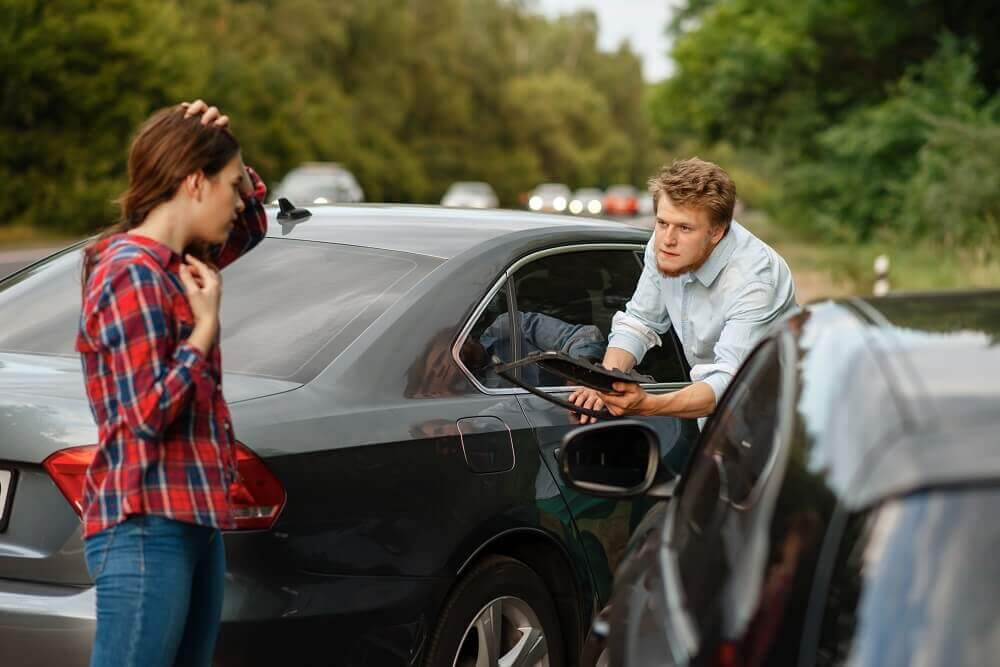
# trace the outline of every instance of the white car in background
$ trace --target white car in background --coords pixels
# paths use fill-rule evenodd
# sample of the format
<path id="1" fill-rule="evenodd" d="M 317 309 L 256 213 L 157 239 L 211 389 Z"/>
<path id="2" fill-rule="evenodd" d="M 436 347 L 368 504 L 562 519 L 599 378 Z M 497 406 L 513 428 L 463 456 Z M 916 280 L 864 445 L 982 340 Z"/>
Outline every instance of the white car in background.
<path id="1" fill-rule="evenodd" d="M 604 194 L 602 190 L 595 188 L 581 188 L 575 192 L 568 206 L 568 210 L 575 215 L 600 215 L 603 210 L 603 202 Z"/>
<path id="2" fill-rule="evenodd" d="M 331 162 L 313 162 L 304 164 L 290 171 L 274 190 L 273 201 L 281 197 L 287 198 L 295 205 L 337 203 L 359 203 L 364 201 L 364 193 L 353 174 L 340 164 Z"/>
<path id="3" fill-rule="evenodd" d="M 538 186 L 530 193 L 528 200 L 528 208 L 533 211 L 555 212 L 562 213 L 566 212 L 571 198 L 571 191 L 566 185 L 557 183 L 546 183 Z"/>
<path id="4" fill-rule="evenodd" d="M 484 209 L 497 208 L 499 204 L 497 196 L 493 189 L 488 183 L 471 181 L 453 183 L 448 189 L 441 201 L 442 206 L 450 207 Z"/>

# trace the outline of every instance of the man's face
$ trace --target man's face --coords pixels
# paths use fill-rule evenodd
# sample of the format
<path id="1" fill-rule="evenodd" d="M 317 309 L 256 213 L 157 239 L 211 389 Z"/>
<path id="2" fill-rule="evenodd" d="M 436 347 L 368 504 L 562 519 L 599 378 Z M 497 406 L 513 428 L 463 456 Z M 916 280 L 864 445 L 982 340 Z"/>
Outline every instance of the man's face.
<path id="1" fill-rule="evenodd" d="M 725 233 L 725 227 L 710 224 L 706 212 L 697 209 L 676 206 L 665 193 L 661 193 L 657 205 L 657 215 L 654 234 L 654 246 L 657 266 L 660 272 L 669 277 L 674 277 L 696 270 L 705 262 Z"/>

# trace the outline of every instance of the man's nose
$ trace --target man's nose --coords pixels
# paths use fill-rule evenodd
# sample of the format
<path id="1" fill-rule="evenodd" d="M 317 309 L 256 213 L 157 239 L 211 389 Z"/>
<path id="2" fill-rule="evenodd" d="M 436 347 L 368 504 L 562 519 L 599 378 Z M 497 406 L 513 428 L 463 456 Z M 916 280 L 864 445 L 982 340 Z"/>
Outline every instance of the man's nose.
<path id="1" fill-rule="evenodd" d="M 676 244 L 678 236 L 676 230 L 672 227 L 668 227 L 664 235 L 664 240 L 667 245 L 672 246 Z"/>
<path id="2" fill-rule="evenodd" d="M 242 197 L 237 197 L 236 209 L 238 213 L 243 213 L 245 209 L 245 204 Z"/>

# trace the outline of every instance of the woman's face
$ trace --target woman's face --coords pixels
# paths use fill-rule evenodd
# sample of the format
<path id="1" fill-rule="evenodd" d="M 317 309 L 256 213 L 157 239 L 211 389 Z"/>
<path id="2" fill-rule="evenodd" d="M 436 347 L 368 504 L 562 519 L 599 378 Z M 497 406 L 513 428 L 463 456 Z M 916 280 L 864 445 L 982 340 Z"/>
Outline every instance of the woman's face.
<path id="1" fill-rule="evenodd" d="M 245 208 L 239 189 L 245 169 L 241 155 L 237 154 L 222 170 L 213 176 L 205 178 L 202 184 L 201 196 L 195 207 L 191 230 L 193 239 L 211 244 L 221 243 L 225 241 L 237 218 Z"/>

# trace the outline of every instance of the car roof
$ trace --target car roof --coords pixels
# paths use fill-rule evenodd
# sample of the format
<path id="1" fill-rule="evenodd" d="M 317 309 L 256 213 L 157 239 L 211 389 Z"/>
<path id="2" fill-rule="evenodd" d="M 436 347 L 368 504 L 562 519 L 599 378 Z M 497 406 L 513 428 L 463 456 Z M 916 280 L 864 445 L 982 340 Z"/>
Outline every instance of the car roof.
<path id="1" fill-rule="evenodd" d="M 786 327 L 797 333 L 801 355 L 801 389 L 798 411 L 816 421 L 812 457 L 816 469 L 825 469 L 849 506 L 860 507 L 887 496 L 929 486 L 1000 479 L 1000 452 L 996 435 L 1000 426 L 1000 289 L 847 300 L 811 305 L 806 313 L 790 319 Z M 827 386 L 822 399 L 805 396 L 810 382 Z"/>
<path id="2" fill-rule="evenodd" d="M 455 209 L 431 205 L 384 204 L 329 205 L 307 205 L 312 216 L 296 222 L 276 221 L 277 207 L 268 206 L 269 237 L 337 243 L 410 253 L 448 259 L 475 247 L 512 234 L 549 229 L 562 232 L 583 231 L 604 231 L 627 240 L 641 241 L 650 232 L 618 222 L 582 219 L 510 210 L 479 210 Z"/>

